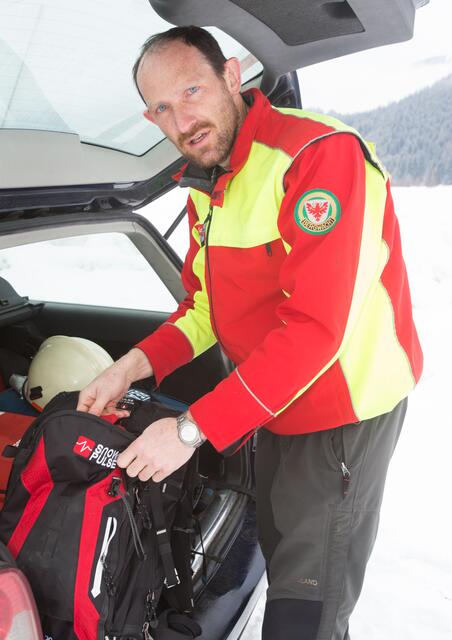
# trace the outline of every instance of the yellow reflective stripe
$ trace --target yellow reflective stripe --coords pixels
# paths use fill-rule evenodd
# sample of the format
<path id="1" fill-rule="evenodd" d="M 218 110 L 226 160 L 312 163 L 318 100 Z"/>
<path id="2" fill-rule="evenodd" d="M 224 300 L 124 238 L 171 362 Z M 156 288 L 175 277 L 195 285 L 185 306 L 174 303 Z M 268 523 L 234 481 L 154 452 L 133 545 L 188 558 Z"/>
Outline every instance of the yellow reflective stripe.
<path id="1" fill-rule="evenodd" d="M 408 358 L 398 340 L 395 329 L 393 308 L 388 294 L 382 283 L 378 282 L 369 301 L 365 307 L 346 348 L 339 359 L 349 390 L 355 414 L 361 420 L 388 412 L 404 397 L 411 391 L 415 384 Z"/>
<path id="2" fill-rule="evenodd" d="M 282 238 L 282 242 L 285 250 L 287 254 L 289 254 L 292 248 L 291 245 Z"/>
<path id="3" fill-rule="evenodd" d="M 193 188 L 189 188 L 190 196 L 195 206 L 196 211 L 200 222 L 204 222 L 209 212 L 210 200 L 210 196 L 204 193 Z M 195 235 L 196 231 L 195 225 L 193 228 L 193 234 L 199 244 L 199 236 Z"/>
<path id="4" fill-rule="evenodd" d="M 368 150 L 369 154 L 373 161 L 380 169 L 385 178 L 389 176 L 384 166 L 376 154 L 374 143 L 366 141 L 357 130 L 341 121 L 331 116 L 320 114 L 313 112 L 302 110 L 287 108 L 278 108 L 272 107 L 276 110 L 281 113 L 294 116 L 303 119 L 309 119 L 323 124 L 336 130 L 336 131 L 327 133 L 324 135 L 309 141 L 308 145 L 299 150 L 297 155 L 303 151 L 306 147 L 317 140 L 333 135 L 336 133 L 346 132 L 354 134 Z"/>
<path id="5" fill-rule="evenodd" d="M 287 255 L 289 254 L 292 248 L 291 245 L 282 238 L 281 238 L 283 245 Z M 286 297 L 290 297 L 290 293 L 283 289 L 282 288 L 282 292 Z M 286 322 L 283 323 L 287 324 Z"/>
<path id="6" fill-rule="evenodd" d="M 364 222 L 359 262 L 351 308 L 344 338 L 345 347 L 339 359 L 348 387 L 355 413 L 359 419 L 365 419 L 391 410 L 399 400 L 414 387 L 414 380 L 407 356 L 397 339 L 394 322 L 394 314 L 390 298 L 379 279 L 389 258 L 389 249 L 382 237 L 382 231 L 386 198 L 386 189 L 379 173 L 374 167 L 366 163 L 366 197 Z"/>
<path id="7" fill-rule="evenodd" d="M 210 318 L 210 310 L 205 281 L 205 250 L 200 248 L 193 261 L 192 269 L 194 274 L 197 276 L 201 284 L 201 289 L 194 294 L 194 307 L 186 312 L 185 315 L 177 319 L 173 324 L 182 331 L 192 345 L 194 357 L 204 352 L 216 342 L 215 336 L 212 330 Z M 197 233 L 195 228 L 193 234 L 196 239 Z M 199 243 L 199 236 L 197 240 Z"/>
<path id="8" fill-rule="evenodd" d="M 344 336 L 343 343 L 347 341 L 356 324 L 358 317 L 362 310 L 366 297 L 371 297 L 373 289 L 378 282 L 389 257 L 389 251 L 387 245 L 382 240 L 382 232 L 386 200 L 386 185 L 381 175 L 373 166 L 366 162 L 365 167 L 366 177 L 365 206 L 359 258 L 352 300 Z"/>
<path id="9" fill-rule="evenodd" d="M 386 198 L 386 184 L 380 172 L 368 162 L 364 162 L 366 174 L 365 181 L 366 190 L 365 201 L 365 207 L 358 265 L 354 286 L 352 299 L 343 338 L 340 346 L 336 353 L 317 375 L 290 400 L 278 413 L 282 412 L 295 400 L 300 396 L 339 358 L 342 365 L 342 352 L 348 352 L 351 335 L 354 331 L 357 324 L 361 326 L 363 321 L 361 316 L 366 299 L 372 299 L 373 293 L 389 256 L 387 245 L 381 240 Z M 353 401 L 353 396 L 351 388 L 350 393 Z M 373 393 L 378 393 L 376 388 Z"/>
<path id="10" fill-rule="evenodd" d="M 234 177 L 225 192 L 223 207 L 214 207 L 211 230 L 209 232 L 209 246 L 244 248 L 254 247 L 280 238 L 278 226 L 278 214 L 284 194 L 282 178 L 292 162 L 292 158 L 281 150 L 272 148 L 257 142 L 253 142 L 248 161 L 238 174 Z M 202 221 L 207 215 L 210 199 L 204 194 L 194 192 L 192 196 Z"/>

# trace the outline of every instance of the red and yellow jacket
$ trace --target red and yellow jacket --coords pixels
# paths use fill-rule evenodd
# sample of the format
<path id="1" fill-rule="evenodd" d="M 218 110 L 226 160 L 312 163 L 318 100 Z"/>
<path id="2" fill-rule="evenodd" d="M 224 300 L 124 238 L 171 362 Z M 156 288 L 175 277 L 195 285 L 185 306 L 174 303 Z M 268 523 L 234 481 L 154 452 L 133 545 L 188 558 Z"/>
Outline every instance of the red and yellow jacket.
<path id="1" fill-rule="evenodd" d="M 415 387 L 422 371 L 422 354 L 412 317 L 410 294 L 388 179 L 372 148 L 352 129 L 335 119 L 296 109 L 274 108 L 259 90 L 250 90 L 252 104 L 234 144 L 229 171 L 222 172 L 211 186 L 186 168 L 179 177 L 180 186 L 191 184 L 188 209 L 191 240 L 182 275 L 187 297 L 161 327 L 138 345 L 151 361 L 157 381 L 218 342 L 237 368 L 211 392 L 196 401 L 189 409 L 205 435 L 220 452 L 240 443 L 262 425 L 278 434 L 301 434 L 348 424 L 388 412 Z"/>

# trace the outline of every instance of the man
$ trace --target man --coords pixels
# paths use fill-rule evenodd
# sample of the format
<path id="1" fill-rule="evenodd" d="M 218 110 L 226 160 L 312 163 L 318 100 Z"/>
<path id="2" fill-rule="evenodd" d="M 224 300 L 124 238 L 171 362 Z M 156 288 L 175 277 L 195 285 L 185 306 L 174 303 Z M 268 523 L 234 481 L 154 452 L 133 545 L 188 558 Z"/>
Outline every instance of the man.
<path id="1" fill-rule="evenodd" d="M 201 28 L 175 28 L 148 39 L 134 68 L 135 83 L 147 107 L 146 114 L 178 148 L 188 162 L 178 176 L 180 186 L 191 186 L 188 202 L 190 245 L 182 275 L 188 296 L 162 326 L 112 366 L 81 393 L 79 408 L 97 414 L 121 397 L 133 381 L 154 374 L 158 381 L 217 342 L 238 367 L 213 390 L 193 404 L 184 417 L 155 421 L 117 460 L 130 476 L 159 481 L 185 462 L 206 438 L 221 452 L 233 452 L 259 428 L 257 454 L 258 530 L 268 569 L 269 586 L 263 626 L 263 640 L 347 640 L 348 620 L 361 590 L 366 564 L 374 542 L 387 467 L 399 435 L 406 409 L 406 397 L 421 376 L 422 356 L 411 314 L 410 297 L 387 175 L 370 147 L 352 130 L 336 120 L 295 109 L 274 109 L 257 89 L 241 95 L 239 61 L 224 58 L 214 39 Z"/>

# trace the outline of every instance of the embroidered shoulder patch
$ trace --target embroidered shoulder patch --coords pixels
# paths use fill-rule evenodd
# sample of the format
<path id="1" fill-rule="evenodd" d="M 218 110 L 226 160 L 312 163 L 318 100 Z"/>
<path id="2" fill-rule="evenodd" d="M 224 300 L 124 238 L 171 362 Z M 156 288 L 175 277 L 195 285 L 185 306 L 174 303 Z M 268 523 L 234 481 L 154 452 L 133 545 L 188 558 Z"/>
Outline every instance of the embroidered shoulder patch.
<path id="1" fill-rule="evenodd" d="M 316 235 L 324 234 L 332 230 L 340 218 L 341 209 L 340 204 L 336 196 L 332 193 L 326 190 L 320 189 L 316 189 L 305 192 L 300 198 L 295 206 L 294 215 L 296 222 L 302 229 L 308 233 Z"/>

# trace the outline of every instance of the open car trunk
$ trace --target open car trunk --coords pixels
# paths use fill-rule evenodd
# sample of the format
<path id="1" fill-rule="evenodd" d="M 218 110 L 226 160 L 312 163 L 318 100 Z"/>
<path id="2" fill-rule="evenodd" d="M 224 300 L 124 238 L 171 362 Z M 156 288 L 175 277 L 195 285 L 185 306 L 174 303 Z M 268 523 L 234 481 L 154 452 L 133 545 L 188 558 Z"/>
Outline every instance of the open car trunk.
<path id="1" fill-rule="evenodd" d="M 249 494 L 253 492 L 253 443 L 249 442 L 236 456 L 224 458 L 207 442 L 199 451 L 199 471 L 206 484 L 198 497 L 195 513 L 199 528 L 196 534 L 192 557 L 193 582 L 196 601 L 195 616 L 203 628 L 209 629 L 209 639 L 228 637 L 240 617 L 249 615 L 250 599 L 263 573 L 263 563 L 256 539 L 255 505 Z M 0 279 L 0 374 L 0 412 L 5 412 L 0 423 L 0 437 L 3 444 L 12 444 L 32 418 L 25 419 L 24 414 L 33 414 L 34 409 L 9 386 L 10 374 L 27 375 L 29 364 L 43 341 L 53 335 L 74 335 L 94 341 L 105 349 L 115 360 L 166 320 L 168 313 L 143 310 L 54 302 L 27 298 L 18 294 L 7 280 Z M 230 365 L 216 346 L 166 378 L 156 392 L 158 397 L 179 401 L 182 408 L 210 390 L 226 375 Z M 143 253 L 148 256 L 162 277 L 174 276 L 173 269 L 177 271 L 178 260 L 147 221 L 130 215 L 90 219 L 91 229 L 103 230 L 118 226 L 118 218 Z M 40 230 L 46 238 L 66 236 L 86 229 L 87 221 L 85 216 L 79 220 L 72 219 L 70 225 L 61 225 L 61 219 L 46 221 L 39 218 L 25 230 L 20 222 L 10 226 L 9 245 L 25 240 L 24 236 Z M 155 380 L 150 378 L 133 385 L 148 392 L 155 391 Z M 174 284 L 174 295 L 182 295 L 179 284 Z"/>

